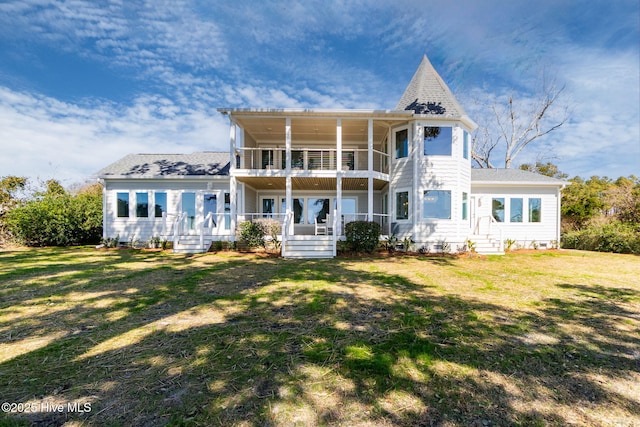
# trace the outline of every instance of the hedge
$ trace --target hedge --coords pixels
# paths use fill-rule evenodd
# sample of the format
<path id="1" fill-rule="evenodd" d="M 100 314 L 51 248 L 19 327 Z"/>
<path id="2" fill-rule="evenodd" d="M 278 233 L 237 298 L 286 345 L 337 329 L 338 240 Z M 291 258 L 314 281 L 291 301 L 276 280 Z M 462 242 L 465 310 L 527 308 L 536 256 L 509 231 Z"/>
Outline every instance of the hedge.
<path id="1" fill-rule="evenodd" d="M 596 225 L 580 230 L 564 234 L 561 239 L 563 248 L 587 250 L 603 252 L 625 253 L 640 254 L 640 230 L 638 226 L 628 224 L 619 222 L 614 222 L 603 225 Z"/>

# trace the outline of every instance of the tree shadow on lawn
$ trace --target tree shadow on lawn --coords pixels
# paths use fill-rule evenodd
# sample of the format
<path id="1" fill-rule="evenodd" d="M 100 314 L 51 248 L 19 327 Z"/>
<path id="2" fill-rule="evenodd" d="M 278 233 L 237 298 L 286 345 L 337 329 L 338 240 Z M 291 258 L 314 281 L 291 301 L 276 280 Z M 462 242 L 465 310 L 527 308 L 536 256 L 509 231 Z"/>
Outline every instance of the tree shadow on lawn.
<path id="1" fill-rule="evenodd" d="M 42 412 L 23 416 L 31 422 L 54 426 L 72 418 L 92 424 L 154 425 L 165 424 L 275 425 L 361 424 L 400 425 L 529 425 L 601 424 L 594 414 L 605 410 L 629 423 L 630 415 L 640 413 L 640 401 L 603 384 L 598 378 L 626 378 L 639 372 L 638 355 L 633 352 L 640 344 L 637 332 L 638 312 L 629 310 L 627 303 L 640 299 L 638 292 L 566 283 L 557 286 L 576 291 L 580 298 L 543 300 L 536 311 L 521 311 L 460 296 L 441 295 L 403 275 L 363 270 L 368 260 L 297 261 L 277 259 L 234 259 L 196 265 L 184 258 L 147 271 L 154 279 L 137 285 L 140 275 L 95 283 L 91 293 L 135 291 L 106 307 L 97 306 L 100 296 L 66 310 L 60 327 L 68 332 L 47 345 L 0 364 L 1 395 L 8 401 L 22 402 L 46 399 L 68 402 L 77 399 L 93 403 L 89 414 Z M 33 320 L 43 325 L 60 323 L 59 313 L 43 313 Z M 424 273 L 442 267 L 425 262 Z M 61 287 L 61 297 L 73 289 L 70 283 Z M 621 316 L 634 322 L 621 329 Z M 79 334 L 72 333 L 73 325 L 84 325 Z M 122 311 L 122 315 L 105 322 L 111 313 Z"/>

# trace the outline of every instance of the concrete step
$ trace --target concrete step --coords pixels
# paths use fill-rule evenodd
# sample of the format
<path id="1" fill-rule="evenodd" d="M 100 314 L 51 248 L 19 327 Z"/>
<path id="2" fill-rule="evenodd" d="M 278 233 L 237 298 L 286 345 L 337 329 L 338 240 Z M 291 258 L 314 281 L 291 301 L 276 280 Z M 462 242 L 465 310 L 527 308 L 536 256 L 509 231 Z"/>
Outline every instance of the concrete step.
<path id="1" fill-rule="evenodd" d="M 482 235 L 476 235 L 472 236 L 469 236 L 469 240 L 475 243 L 475 247 L 476 253 L 483 255 L 504 255 L 504 251 L 500 251 L 500 244 L 499 240 L 490 236 Z"/>

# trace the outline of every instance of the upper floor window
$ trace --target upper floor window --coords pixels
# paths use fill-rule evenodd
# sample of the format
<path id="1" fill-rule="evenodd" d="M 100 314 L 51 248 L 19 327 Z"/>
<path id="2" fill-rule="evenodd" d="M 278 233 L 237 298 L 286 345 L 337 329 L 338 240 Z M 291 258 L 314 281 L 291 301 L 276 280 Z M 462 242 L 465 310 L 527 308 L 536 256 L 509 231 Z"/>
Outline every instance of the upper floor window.
<path id="1" fill-rule="evenodd" d="M 396 131 L 395 136 L 395 155 L 396 159 L 402 158 L 406 158 L 408 155 L 408 130 L 406 129 Z"/>
<path id="2" fill-rule="evenodd" d="M 424 127 L 424 155 L 434 155 L 451 156 L 452 150 L 452 127 Z"/>

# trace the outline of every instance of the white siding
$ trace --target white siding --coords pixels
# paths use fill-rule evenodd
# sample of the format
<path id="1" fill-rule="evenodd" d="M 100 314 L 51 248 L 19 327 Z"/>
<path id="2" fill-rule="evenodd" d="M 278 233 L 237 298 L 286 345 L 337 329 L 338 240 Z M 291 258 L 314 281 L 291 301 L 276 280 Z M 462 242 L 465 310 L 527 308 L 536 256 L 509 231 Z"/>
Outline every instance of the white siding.
<path id="1" fill-rule="evenodd" d="M 552 242 L 557 242 L 558 236 L 558 189 L 554 187 L 497 186 L 493 187 L 483 186 L 473 186 L 472 193 L 476 202 L 476 218 L 489 218 L 492 213 L 492 198 L 505 198 L 505 222 L 491 224 L 491 231 L 496 237 L 501 229 L 502 231 L 503 239 L 511 239 L 515 240 L 524 247 L 530 247 L 533 241 L 551 246 Z M 510 198 L 522 198 L 524 203 L 523 210 L 523 222 L 510 222 Z M 529 198 L 541 198 L 541 222 L 528 222 L 528 202 Z M 486 231 L 486 220 L 481 227 Z"/>
<path id="2" fill-rule="evenodd" d="M 161 236 L 163 232 L 163 218 L 155 218 L 154 204 L 156 192 L 163 192 L 167 194 L 167 211 L 166 232 L 164 236 L 171 235 L 173 221 L 181 210 L 181 193 L 186 192 L 193 192 L 197 193 L 196 204 L 196 215 L 201 222 L 203 215 L 202 195 L 206 193 L 219 193 L 218 212 L 221 213 L 223 209 L 224 191 L 229 191 L 229 178 L 205 180 L 173 179 L 155 180 L 151 179 L 139 180 L 105 180 L 105 221 L 103 234 L 107 237 L 119 236 L 121 243 L 134 239 L 143 242 L 155 236 Z M 136 193 L 143 192 L 148 193 L 149 211 L 149 216 L 140 218 L 135 216 Z M 117 195 L 121 192 L 129 193 L 129 217 L 117 217 Z M 229 234 L 227 230 L 219 230 L 220 234 Z"/>
<path id="3" fill-rule="evenodd" d="M 462 192 L 470 194 L 470 163 L 468 159 L 464 159 L 462 154 L 463 130 L 460 126 L 454 126 L 452 130 L 452 145 L 451 156 L 425 156 L 423 145 L 419 150 L 419 180 L 416 193 L 419 199 L 417 203 L 418 213 L 413 237 L 417 247 L 425 246 L 434 251 L 434 246 L 446 242 L 450 244 L 452 250 L 463 245 L 470 231 L 470 219 L 462 220 Z M 451 192 L 451 219 L 425 219 L 423 208 L 424 192 L 428 190 L 443 190 Z M 421 122 L 418 126 L 448 126 L 443 123 Z"/>

